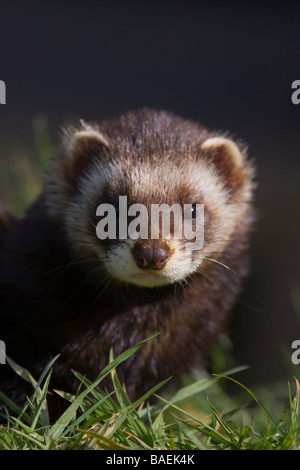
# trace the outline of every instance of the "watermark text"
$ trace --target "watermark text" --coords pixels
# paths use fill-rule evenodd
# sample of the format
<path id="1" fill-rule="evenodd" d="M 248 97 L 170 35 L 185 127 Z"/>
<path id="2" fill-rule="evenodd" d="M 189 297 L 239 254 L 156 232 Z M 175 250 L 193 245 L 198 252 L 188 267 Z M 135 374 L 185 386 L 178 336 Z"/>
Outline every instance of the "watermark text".
<path id="1" fill-rule="evenodd" d="M 2 80 L 0 80 L 0 104 L 6 104 L 6 85 L 4 81 Z"/>
<path id="2" fill-rule="evenodd" d="M 293 363 L 293 364 L 297 365 L 300 364 L 300 340 L 294 340 L 291 346 L 291 348 L 295 350 L 292 354 L 291 359 Z"/>
<path id="3" fill-rule="evenodd" d="M 4 341 L 0 340 L 0 364 L 6 364 L 6 346 Z"/>
<path id="4" fill-rule="evenodd" d="M 103 240 L 107 239 L 114 240 L 125 240 L 129 238 L 133 240 L 142 239 L 149 239 L 153 240 L 161 238 L 167 240 L 172 238 L 177 239 L 186 239 L 190 250 L 197 250 L 202 248 L 204 244 L 204 204 L 184 204 L 183 207 L 179 204 L 174 204 L 170 206 L 167 204 L 151 204 L 150 213 L 150 217 L 146 206 L 142 204 L 133 204 L 127 207 L 127 196 L 119 196 L 119 202 L 118 207 L 107 203 L 99 205 L 96 211 L 96 216 L 101 218 L 96 227 L 96 234 L 99 239 Z"/>
<path id="5" fill-rule="evenodd" d="M 294 105 L 298 105 L 300 102 L 300 80 L 294 80 L 292 83 L 291 88 L 296 91 L 294 91 L 291 96 L 291 100 Z"/>

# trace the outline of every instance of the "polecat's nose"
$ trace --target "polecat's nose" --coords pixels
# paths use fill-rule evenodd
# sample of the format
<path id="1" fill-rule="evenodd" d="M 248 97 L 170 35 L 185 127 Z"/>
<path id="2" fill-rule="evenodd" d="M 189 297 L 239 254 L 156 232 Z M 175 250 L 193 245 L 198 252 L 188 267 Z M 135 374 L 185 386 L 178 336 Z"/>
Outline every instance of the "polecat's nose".
<path id="1" fill-rule="evenodd" d="M 138 267 L 144 269 L 154 269 L 159 270 L 163 268 L 166 264 L 169 258 L 169 250 L 161 247 L 154 247 L 150 246 L 146 247 L 136 244 L 133 250 L 133 255 L 135 260 Z"/>

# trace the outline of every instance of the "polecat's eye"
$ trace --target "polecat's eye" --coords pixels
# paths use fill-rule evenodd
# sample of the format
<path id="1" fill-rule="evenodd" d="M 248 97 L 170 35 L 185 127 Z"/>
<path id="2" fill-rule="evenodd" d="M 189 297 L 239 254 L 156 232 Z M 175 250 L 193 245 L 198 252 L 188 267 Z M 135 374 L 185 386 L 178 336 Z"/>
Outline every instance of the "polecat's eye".
<path id="1" fill-rule="evenodd" d="M 197 203 L 193 204 L 186 205 L 184 213 L 184 216 L 186 220 L 196 220 L 197 216 Z"/>
<path id="2" fill-rule="evenodd" d="M 197 206 L 196 204 L 192 204 L 191 211 L 191 215 L 193 219 L 196 219 L 197 217 Z"/>

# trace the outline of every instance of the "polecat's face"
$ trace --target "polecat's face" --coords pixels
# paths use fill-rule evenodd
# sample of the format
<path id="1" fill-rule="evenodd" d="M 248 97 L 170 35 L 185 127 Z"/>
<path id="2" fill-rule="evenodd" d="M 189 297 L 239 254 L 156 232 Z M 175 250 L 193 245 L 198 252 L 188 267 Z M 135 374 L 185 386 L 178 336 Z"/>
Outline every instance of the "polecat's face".
<path id="1" fill-rule="evenodd" d="M 95 278 L 113 280 L 145 287 L 155 287 L 185 281 L 194 272 L 201 269 L 204 263 L 212 259 L 216 259 L 230 241 L 231 236 L 245 211 L 250 194 L 246 176 L 244 156 L 232 141 L 219 137 L 210 137 L 203 141 L 196 152 L 183 143 L 181 149 L 165 146 L 158 152 L 149 148 L 143 151 L 143 142 L 129 146 L 113 143 L 97 129 L 84 125 L 83 129 L 73 134 L 63 158 L 58 165 L 63 174 L 58 184 L 64 206 L 66 230 L 74 252 L 79 257 L 93 260 Z M 50 205 L 53 213 L 61 202 L 55 197 Z"/>

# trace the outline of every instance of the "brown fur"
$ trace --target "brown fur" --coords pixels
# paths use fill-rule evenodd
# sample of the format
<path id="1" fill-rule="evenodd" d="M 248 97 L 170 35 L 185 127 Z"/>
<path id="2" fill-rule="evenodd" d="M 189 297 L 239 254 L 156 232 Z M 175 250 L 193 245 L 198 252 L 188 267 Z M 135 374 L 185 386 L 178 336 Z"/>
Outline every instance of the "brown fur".
<path id="1" fill-rule="evenodd" d="M 240 292 L 243 280 L 248 270 L 247 256 L 248 238 L 251 221 L 252 168 L 246 160 L 244 149 L 240 149 L 242 161 L 240 166 L 233 164 L 222 144 L 220 153 L 217 149 L 200 150 L 205 139 L 216 136 L 198 125 L 166 113 L 144 110 L 93 126 L 102 137 L 94 142 L 89 139 L 86 145 L 80 140 L 81 149 L 72 142 L 75 130 L 66 134 L 64 144 L 52 166 L 47 177 L 44 191 L 23 220 L 17 223 L 6 238 L 1 253 L 0 276 L 0 339 L 5 341 L 8 355 L 17 362 L 26 367 L 37 377 L 47 363 L 57 354 L 62 354 L 53 369 L 52 387 L 73 392 L 78 384 L 70 370 L 75 369 L 93 380 L 108 362 L 111 347 L 115 357 L 129 347 L 156 333 L 161 333 L 142 347 L 139 352 L 119 367 L 118 373 L 131 398 L 135 398 L 163 379 L 187 373 L 193 367 L 204 367 L 207 363 L 212 347 L 226 329 L 230 312 Z M 216 202 L 210 205 L 205 187 L 197 195 L 207 203 L 205 248 L 217 262 L 203 259 L 200 266 L 181 282 L 170 283 L 160 287 L 144 288 L 120 281 L 113 282 L 94 253 L 106 254 L 109 246 L 88 234 L 90 242 L 84 237 L 91 225 L 80 225 L 76 234 L 71 229 L 74 217 L 89 209 L 88 217 L 95 217 L 89 206 L 91 195 L 86 196 L 87 210 L 82 196 L 89 190 L 80 186 L 98 160 L 106 168 L 113 163 L 108 193 L 98 192 L 92 191 L 93 204 L 125 190 L 131 202 L 151 203 L 175 203 L 180 197 L 184 202 L 193 197 L 194 186 L 184 182 L 189 162 L 196 165 L 200 162 L 210 168 L 219 185 L 215 186 Z M 8 393 L 12 399 L 23 399 L 21 384 L 16 384 L 8 366 L 1 366 L 0 389 Z M 181 241 L 177 246 L 170 244 L 170 259 L 178 252 L 180 257 L 188 256 Z M 228 228 L 226 220 L 217 223 L 223 212 L 232 218 L 232 230 L 219 241 Z M 179 169 L 178 178 L 169 173 L 170 168 Z M 149 174 L 153 176 L 150 189 L 146 184 Z M 191 253 L 191 257 L 196 259 L 199 253 Z M 70 221 L 65 223 L 71 209 Z M 81 130 L 91 128 L 84 124 Z"/>

